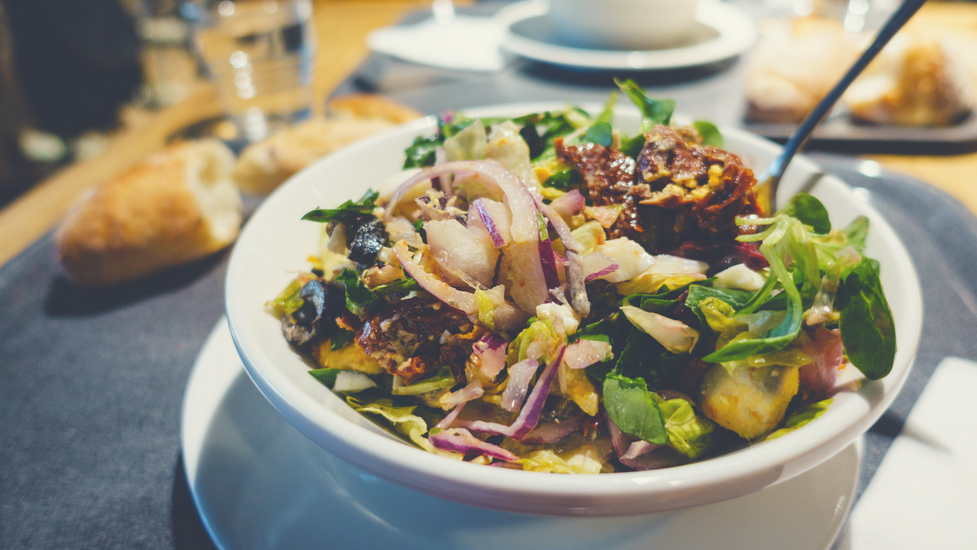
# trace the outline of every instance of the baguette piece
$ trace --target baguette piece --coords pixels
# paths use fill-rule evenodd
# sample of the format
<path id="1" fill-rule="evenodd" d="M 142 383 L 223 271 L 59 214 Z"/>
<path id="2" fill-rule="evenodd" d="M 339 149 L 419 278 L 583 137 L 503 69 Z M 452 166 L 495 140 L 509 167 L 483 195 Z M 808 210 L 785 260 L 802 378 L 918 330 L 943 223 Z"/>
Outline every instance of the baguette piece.
<path id="1" fill-rule="evenodd" d="M 287 179 L 316 160 L 346 145 L 422 116 L 419 112 L 379 96 L 360 94 L 334 100 L 329 104 L 330 118 L 315 118 L 278 132 L 266 139 L 243 149 L 233 173 L 233 178 L 243 192 L 265 195 L 271 192 Z"/>
<path id="2" fill-rule="evenodd" d="M 234 161 L 233 153 L 218 140 L 207 139 L 195 142 L 183 142 L 168 147 L 115 178 L 104 183 L 75 205 L 55 235 L 60 261 L 69 277 L 83 286 L 100 287 L 140 278 L 167 267 L 179 265 L 211 254 L 231 244 L 237 237 L 242 219 L 242 208 L 240 194 L 230 177 Z"/>

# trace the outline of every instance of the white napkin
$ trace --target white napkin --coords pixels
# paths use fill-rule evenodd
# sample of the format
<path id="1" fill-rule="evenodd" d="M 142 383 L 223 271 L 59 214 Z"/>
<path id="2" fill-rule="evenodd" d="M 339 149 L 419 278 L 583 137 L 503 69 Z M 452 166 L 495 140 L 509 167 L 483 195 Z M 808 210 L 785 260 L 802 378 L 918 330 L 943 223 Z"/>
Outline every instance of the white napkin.
<path id="1" fill-rule="evenodd" d="M 947 358 L 939 365 L 910 414 L 905 426 L 888 451 L 869 485 L 852 513 L 849 525 L 835 546 L 840 550 L 929 550 L 977 549 L 977 363 L 957 358 Z"/>
<path id="2" fill-rule="evenodd" d="M 370 49 L 412 62 L 458 70 L 483 71 L 500 71 L 505 64 L 500 48 L 504 29 L 493 17 L 482 17 L 455 15 L 447 19 L 443 18 L 439 21 L 432 17 L 416 24 L 382 28 L 370 33 L 366 39 Z"/>

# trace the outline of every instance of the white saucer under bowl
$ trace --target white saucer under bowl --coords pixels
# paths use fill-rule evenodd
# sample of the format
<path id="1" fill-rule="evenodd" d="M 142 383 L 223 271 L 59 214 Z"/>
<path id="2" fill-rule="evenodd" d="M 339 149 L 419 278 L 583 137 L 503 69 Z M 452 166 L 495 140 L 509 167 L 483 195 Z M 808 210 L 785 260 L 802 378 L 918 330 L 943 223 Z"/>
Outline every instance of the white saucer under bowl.
<path id="1" fill-rule="evenodd" d="M 221 550 L 330 548 L 420 550 L 452 550 L 518 548 L 545 550 L 635 550 L 648 548 L 749 550 L 825 550 L 831 546 L 846 518 L 857 483 L 860 461 L 860 444 L 854 444 L 817 467 L 787 481 L 743 497 L 681 511 L 620 518 L 560 518 L 507 513 L 466 506 L 416 492 L 360 471 L 305 438 L 278 413 L 251 382 L 235 349 L 226 321 L 222 319 L 212 331 L 191 373 L 183 404 L 181 441 L 187 478 L 196 506 L 212 539 Z"/>
<path id="2" fill-rule="evenodd" d="M 588 48 L 568 42 L 557 33 L 553 23 L 547 15 L 548 5 L 537 0 L 531 0 L 513 4 L 501 10 L 496 16 L 506 30 L 501 46 L 510 53 L 532 60 L 564 67 L 601 70 L 660 70 L 693 67 L 720 62 L 740 55 L 752 46 L 757 37 L 756 27 L 750 16 L 737 7 L 718 0 L 702 0 L 697 9 L 698 28 L 686 43 L 669 48 L 636 51 Z"/>

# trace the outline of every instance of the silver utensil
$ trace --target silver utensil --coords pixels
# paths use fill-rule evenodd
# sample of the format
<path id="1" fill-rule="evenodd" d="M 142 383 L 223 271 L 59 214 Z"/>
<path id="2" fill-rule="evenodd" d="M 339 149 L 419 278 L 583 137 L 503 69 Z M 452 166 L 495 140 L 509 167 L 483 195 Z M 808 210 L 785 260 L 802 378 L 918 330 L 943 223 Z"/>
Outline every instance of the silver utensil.
<path id="1" fill-rule="evenodd" d="M 763 206 L 767 212 L 774 212 L 776 205 L 776 194 L 779 183 L 788 165 L 794 156 L 807 142 L 813 131 L 853 81 L 876 56 L 879 52 L 921 7 L 927 0 L 905 0 L 882 27 L 875 39 L 843 77 L 815 107 L 804 120 L 786 143 L 780 155 L 772 161 L 758 178 L 759 184 L 756 190 Z"/>

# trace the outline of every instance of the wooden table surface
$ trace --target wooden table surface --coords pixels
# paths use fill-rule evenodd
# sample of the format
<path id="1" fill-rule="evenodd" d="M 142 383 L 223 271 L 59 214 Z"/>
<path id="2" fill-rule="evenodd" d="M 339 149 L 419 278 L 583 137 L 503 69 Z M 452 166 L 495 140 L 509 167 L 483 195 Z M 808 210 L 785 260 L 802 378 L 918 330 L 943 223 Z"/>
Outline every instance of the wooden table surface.
<path id="1" fill-rule="evenodd" d="M 74 201 L 87 190 L 118 173 L 162 147 L 168 136 L 191 123 L 218 115 L 221 110 L 214 89 L 206 82 L 195 86 L 185 101 L 161 111 L 140 124 L 120 132 L 97 157 L 67 167 L 41 183 L 0 211 L 0 266 L 5 263 L 54 227 Z M 391 24 L 410 10 L 431 6 L 431 0 L 316 0 L 314 10 L 319 43 L 315 85 L 316 105 L 357 66 L 368 53 L 364 38 L 370 30 Z M 977 153 L 953 156 L 872 156 L 885 167 L 916 177 L 948 192 L 977 214 Z M 972 66 L 977 68 L 977 5 L 955 4 L 927 4 L 912 24 L 936 28 L 956 35 L 974 47 L 966 48 Z"/>

